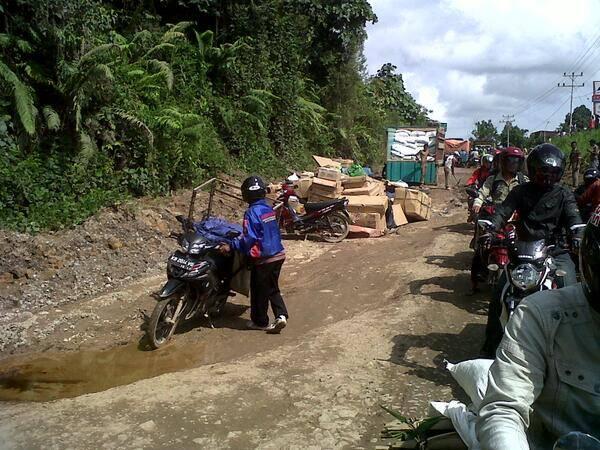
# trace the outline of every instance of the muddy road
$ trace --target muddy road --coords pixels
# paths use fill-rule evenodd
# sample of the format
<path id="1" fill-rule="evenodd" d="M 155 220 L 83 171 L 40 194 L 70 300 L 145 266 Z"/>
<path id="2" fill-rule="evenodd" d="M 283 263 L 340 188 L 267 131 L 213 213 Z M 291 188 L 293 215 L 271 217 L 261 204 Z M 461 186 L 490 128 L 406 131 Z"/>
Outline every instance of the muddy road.
<path id="1" fill-rule="evenodd" d="M 175 336 L 173 343 L 156 352 L 145 351 L 142 338 L 143 311 L 150 312 L 154 301 L 150 294 L 162 284 L 162 266 L 147 276 L 110 293 L 27 314 L 21 335 L 30 344 L 19 346 L 11 355 L 3 354 L 0 363 L 0 448 L 95 448 L 273 448 L 374 448 L 383 424 L 391 419 L 378 407 L 385 404 L 413 417 L 425 413 L 430 400 L 449 400 L 463 395 L 442 368 L 443 359 L 455 361 L 476 356 L 484 333 L 486 296 L 468 297 L 471 232 L 455 191 L 432 189 L 435 211 L 431 221 L 405 225 L 398 234 L 370 240 L 349 240 L 335 246 L 309 241 L 287 241 L 288 255 L 281 282 L 290 314 L 289 325 L 280 336 L 243 329 L 249 315 L 247 298 L 235 297 L 213 330 L 200 321 L 197 327 Z M 40 330 L 46 330 L 42 341 L 33 339 Z"/>

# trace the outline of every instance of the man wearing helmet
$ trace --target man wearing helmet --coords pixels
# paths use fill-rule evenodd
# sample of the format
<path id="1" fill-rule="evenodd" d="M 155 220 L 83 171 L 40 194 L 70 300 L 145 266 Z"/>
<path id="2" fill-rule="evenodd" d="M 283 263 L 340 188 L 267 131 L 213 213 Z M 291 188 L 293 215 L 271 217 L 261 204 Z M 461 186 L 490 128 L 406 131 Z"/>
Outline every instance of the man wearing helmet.
<path id="1" fill-rule="evenodd" d="M 493 204 L 498 205 L 502 203 L 514 187 L 528 181 L 527 177 L 521 173 L 521 169 L 524 158 L 522 151 L 516 147 L 508 147 L 500 153 L 499 160 L 500 169 L 495 175 L 487 178 L 483 184 L 479 192 L 479 197 L 473 202 L 473 213 L 478 214 L 483 203 L 490 197 Z"/>
<path id="2" fill-rule="evenodd" d="M 478 215 L 484 202 L 490 199 L 494 205 L 499 205 L 505 200 L 509 193 L 514 187 L 527 181 L 527 177 L 520 172 L 524 157 L 522 151 L 518 148 L 510 146 L 495 156 L 499 162 L 499 169 L 496 173 L 492 173 L 485 181 L 479 191 L 479 196 L 474 200 L 471 211 L 473 217 Z M 476 251 L 472 259 L 471 272 L 471 285 L 472 293 L 478 292 L 478 285 L 480 274 L 485 274 L 487 270 L 483 261 L 481 261 L 480 252 Z M 490 306 L 490 308 L 493 312 L 497 311 Z M 493 157 L 490 155 L 486 155 L 486 157 Z"/>
<path id="3" fill-rule="evenodd" d="M 595 210 L 600 203 L 600 170 L 591 168 L 584 173 L 584 185 L 586 185 L 585 191 L 577 199 L 578 205 L 582 215 L 582 218 L 589 218 L 590 213 Z"/>
<path id="4" fill-rule="evenodd" d="M 490 218 L 493 227 L 498 230 L 502 227 L 515 211 L 519 211 L 519 219 L 516 225 L 518 239 L 525 241 L 544 239 L 547 245 L 556 245 L 553 257 L 556 267 L 566 274 L 557 280 L 564 287 L 576 283 L 576 270 L 563 237 L 567 233 L 576 248 L 578 241 L 577 237 L 583 226 L 578 207 L 572 192 L 558 183 L 564 174 L 565 156 L 558 148 L 551 144 L 543 144 L 536 147 L 527 158 L 528 171 L 532 180 L 514 188 Z M 494 357 L 503 332 L 499 317 L 502 307 L 500 300 L 503 276 L 502 274 L 492 298 L 488 312 L 488 320 L 486 328 L 486 340 L 481 354 L 488 357 Z"/>
<path id="5" fill-rule="evenodd" d="M 491 169 L 493 160 L 493 155 L 485 155 L 481 161 L 481 167 L 477 168 L 473 173 L 471 177 L 466 181 L 466 186 L 473 186 L 477 188 L 481 188 L 483 184 L 490 174 Z"/>
<path id="6" fill-rule="evenodd" d="M 550 449 L 559 436 L 575 430 L 600 438 L 600 207 L 593 214 L 584 232 L 579 256 L 582 282 L 557 290 L 540 291 L 523 300 L 511 318 L 489 373 L 487 390 L 479 411 L 476 429 L 481 448 L 489 450 L 503 450 Z"/>
<path id="7" fill-rule="evenodd" d="M 266 185 L 260 177 L 250 176 L 241 185 L 242 197 L 250 205 L 244 215 L 243 234 L 232 243 L 231 247 L 225 243 L 221 247 L 221 252 L 226 253 L 235 250 L 245 254 L 250 260 L 252 266 L 251 273 L 251 319 L 246 326 L 251 329 L 267 331 L 269 333 L 278 333 L 287 325 L 288 313 L 279 288 L 279 278 L 282 266 L 285 259 L 285 254 L 275 213 L 265 199 L 266 193 Z M 269 325 L 268 308 L 270 303 L 276 320 Z"/>

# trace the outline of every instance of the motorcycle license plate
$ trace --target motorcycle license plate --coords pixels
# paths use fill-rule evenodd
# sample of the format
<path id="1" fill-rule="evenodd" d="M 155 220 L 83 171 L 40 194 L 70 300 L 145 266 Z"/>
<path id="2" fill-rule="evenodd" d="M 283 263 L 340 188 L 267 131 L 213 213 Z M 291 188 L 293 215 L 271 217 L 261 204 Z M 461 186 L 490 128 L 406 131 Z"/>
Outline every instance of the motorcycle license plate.
<path id="1" fill-rule="evenodd" d="M 186 258 L 180 257 L 175 255 L 171 255 L 169 259 L 170 263 L 175 266 L 182 269 L 191 270 L 192 266 L 196 263 L 195 262 Z"/>

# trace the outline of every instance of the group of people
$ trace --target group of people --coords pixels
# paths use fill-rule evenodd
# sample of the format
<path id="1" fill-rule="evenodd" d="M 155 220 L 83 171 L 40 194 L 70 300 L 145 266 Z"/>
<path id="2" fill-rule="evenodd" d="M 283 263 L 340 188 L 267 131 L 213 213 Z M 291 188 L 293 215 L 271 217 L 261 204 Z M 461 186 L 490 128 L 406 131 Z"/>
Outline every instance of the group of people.
<path id="1" fill-rule="evenodd" d="M 553 257 L 557 269 L 562 273 L 560 289 L 540 291 L 526 298 L 519 306 L 504 330 L 500 322 L 502 289 L 506 280 L 501 278 L 494 287 L 488 313 L 485 342 L 480 356 L 495 359 L 489 375 L 487 392 L 480 410 L 477 430 L 482 449 L 548 449 L 559 435 L 572 431 L 581 431 L 600 437 L 600 205 L 600 185 L 598 168 L 591 168 L 584 173 L 584 185 L 578 188 L 577 197 L 571 189 L 560 182 L 567 166 L 566 158 L 560 149 L 550 144 L 537 146 L 526 158 L 521 149 L 514 147 L 505 148 L 482 160 L 480 168 L 475 171 L 469 182 L 479 193 L 472 206 L 472 214 L 481 217 L 484 213 L 492 228 L 499 231 L 514 213 L 519 212 L 515 225 L 518 238 L 524 241 L 543 240 L 554 246 Z M 484 264 L 474 257 L 472 274 L 473 290 L 477 289 L 477 266 Z M 579 253 L 580 283 L 572 255 Z M 580 213 L 580 208 L 590 216 L 586 226 Z M 481 209 L 484 204 L 492 208 Z"/>

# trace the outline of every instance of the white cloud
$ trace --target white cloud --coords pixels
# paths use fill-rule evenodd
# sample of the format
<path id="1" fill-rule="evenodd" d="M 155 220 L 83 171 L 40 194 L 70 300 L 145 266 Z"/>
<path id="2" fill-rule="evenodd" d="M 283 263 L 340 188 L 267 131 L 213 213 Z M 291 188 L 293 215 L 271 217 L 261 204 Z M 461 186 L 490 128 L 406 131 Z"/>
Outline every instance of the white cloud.
<path id="1" fill-rule="evenodd" d="M 556 128 L 568 111 L 568 89 L 552 87 L 564 80 L 561 73 L 572 70 L 584 71 L 586 87 L 576 91 L 574 105 L 585 103 L 590 108 L 589 93 L 593 77 L 600 78 L 600 7 L 595 0 L 571 0 L 567 6 L 562 0 L 422 0 L 370 0 L 371 4 L 380 21 L 368 27 L 368 38 L 365 49 L 369 70 L 372 74 L 385 62 L 392 62 L 404 76 L 406 86 L 420 103 L 433 110 L 432 117 L 449 123 L 448 135 L 468 137 L 475 120 L 492 118 L 499 127 L 502 114 L 517 114 L 516 125 L 533 130 L 542 127 Z M 586 57 L 576 64 L 576 59 L 595 43 Z"/>

